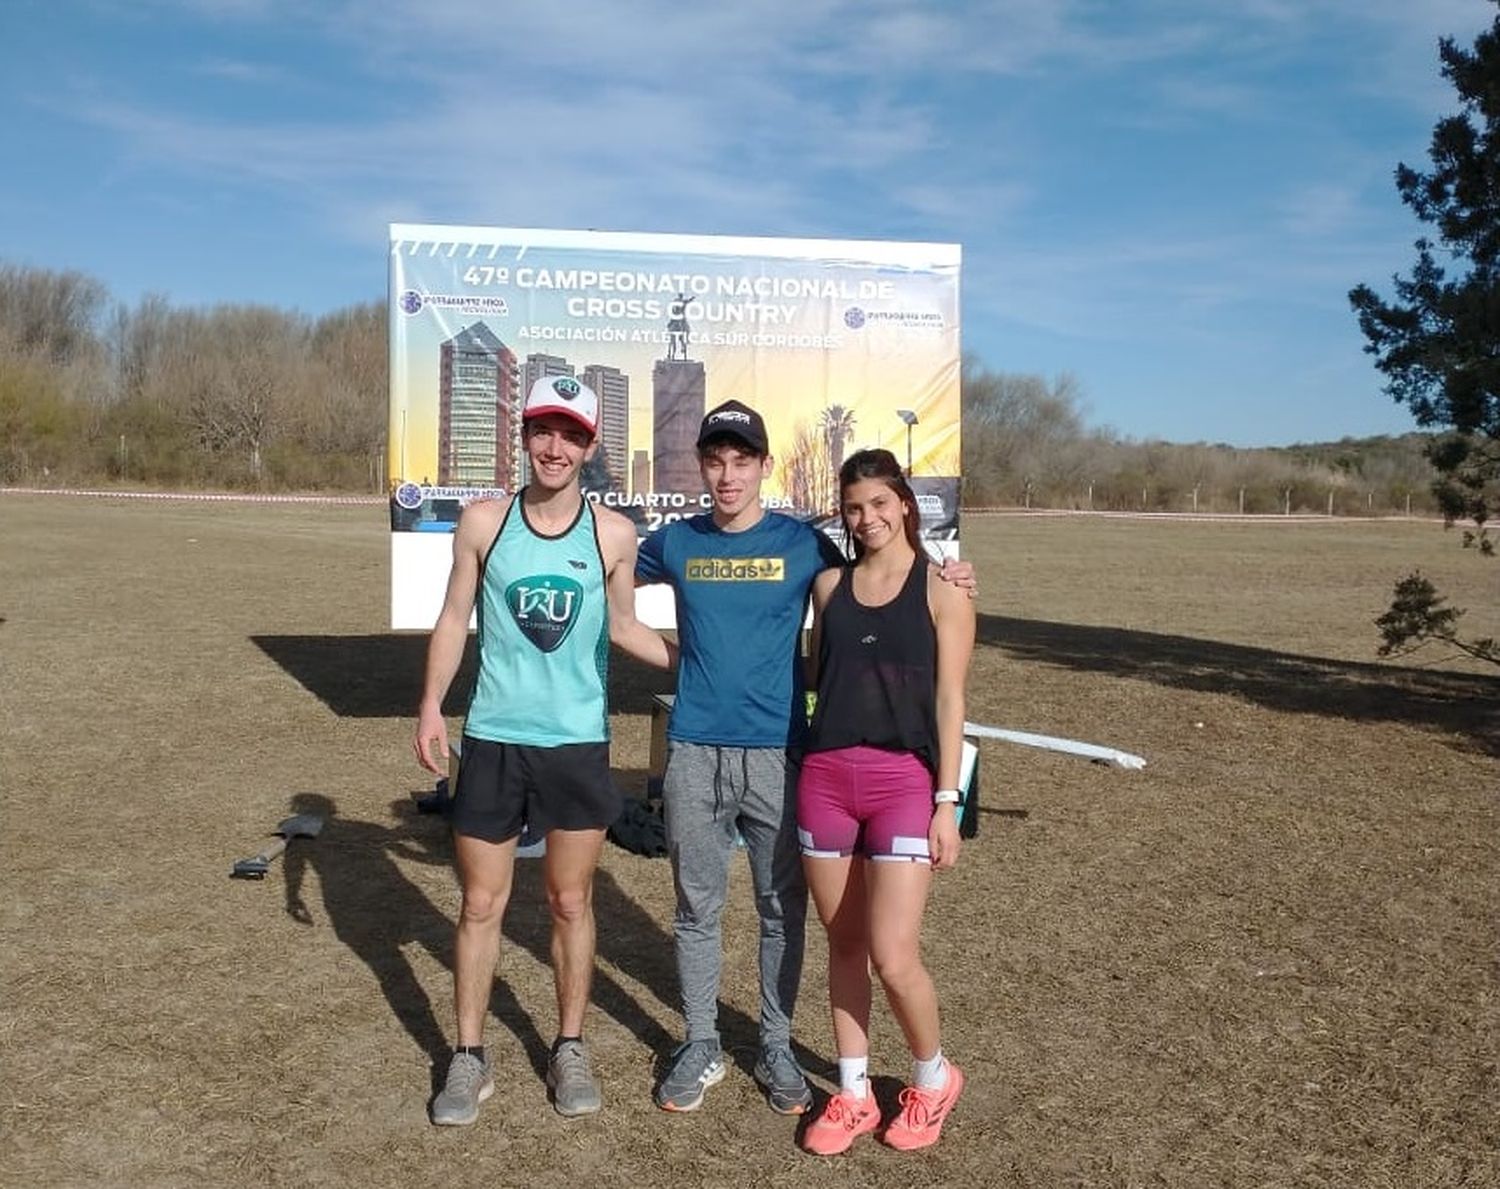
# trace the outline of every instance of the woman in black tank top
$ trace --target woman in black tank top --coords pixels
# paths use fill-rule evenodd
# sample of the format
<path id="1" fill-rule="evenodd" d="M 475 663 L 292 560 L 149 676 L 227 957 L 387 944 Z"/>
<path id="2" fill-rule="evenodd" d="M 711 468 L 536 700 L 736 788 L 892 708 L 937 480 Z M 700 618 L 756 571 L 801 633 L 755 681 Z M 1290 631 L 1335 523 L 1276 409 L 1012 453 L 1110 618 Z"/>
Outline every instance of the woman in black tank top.
<path id="1" fill-rule="evenodd" d="M 876 450 L 855 453 L 840 470 L 840 506 L 855 565 L 818 575 L 813 591 L 817 699 L 799 783 L 798 825 L 808 886 L 828 935 L 830 996 L 842 1087 L 804 1133 L 803 1146 L 818 1154 L 836 1154 L 882 1123 L 867 1081 L 870 971 L 876 972 L 912 1053 L 913 1079 L 881 1136 L 890 1147 L 914 1150 L 934 1143 L 963 1086 L 963 1073 L 941 1054 L 937 994 L 919 955 L 919 934 L 933 872 L 954 866 L 960 847 L 956 808 L 964 713 L 964 684 L 975 635 L 975 614 L 967 591 L 935 578 L 921 542 L 915 497 L 891 452 Z"/>

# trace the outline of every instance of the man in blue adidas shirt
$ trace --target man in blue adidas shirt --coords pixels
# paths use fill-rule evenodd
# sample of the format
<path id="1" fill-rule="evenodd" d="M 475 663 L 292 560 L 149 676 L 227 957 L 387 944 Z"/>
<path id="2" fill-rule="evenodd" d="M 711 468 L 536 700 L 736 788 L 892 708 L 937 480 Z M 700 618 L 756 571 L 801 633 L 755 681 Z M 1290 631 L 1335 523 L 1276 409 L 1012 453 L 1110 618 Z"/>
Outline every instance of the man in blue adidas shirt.
<path id="1" fill-rule="evenodd" d="M 716 1020 L 722 949 L 720 926 L 736 832 L 746 841 L 760 925 L 760 1049 L 753 1073 L 775 1111 L 801 1115 L 813 1101 L 806 1079 L 790 1051 L 790 1025 L 802 969 L 806 897 L 795 826 L 796 750 L 806 726 L 803 672 L 798 643 L 812 581 L 819 571 L 846 561 L 835 544 L 809 524 L 762 508 L 759 489 L 774 467 L 761 415 L 735 400 L 708 411 L 697 438 L 701 475 L 712 500 L 711 512 L 667 524 L 640 543 L 636 580 L 672 584 L 681 653 L 663 785 L 666 825 L 676 893 L 674 936 L 686 1032 L 654 1094 L 658 1106 L 669 1111 L 693 1111 L 726 1072 Z M 972 587 L 972 566 L 955 562 L 946 576 Z"/>

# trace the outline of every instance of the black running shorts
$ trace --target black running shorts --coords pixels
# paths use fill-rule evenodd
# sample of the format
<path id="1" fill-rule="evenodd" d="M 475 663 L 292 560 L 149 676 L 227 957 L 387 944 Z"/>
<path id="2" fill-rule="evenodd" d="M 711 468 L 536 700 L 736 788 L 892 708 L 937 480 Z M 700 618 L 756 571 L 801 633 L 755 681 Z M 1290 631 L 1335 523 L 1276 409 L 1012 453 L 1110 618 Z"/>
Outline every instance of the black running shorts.
<path id="1" fill-rule="evenodd" d="M 520 836 L 527 825 L 534 836 L 556 829 L 571 830 L 606 829 L 618 819 L 624 802 L 611 777 L 608 743 L 586 743 L 544 747 L 493 742 L 464 735 L 450 819 L 454 832 L 498 843 Z"/>

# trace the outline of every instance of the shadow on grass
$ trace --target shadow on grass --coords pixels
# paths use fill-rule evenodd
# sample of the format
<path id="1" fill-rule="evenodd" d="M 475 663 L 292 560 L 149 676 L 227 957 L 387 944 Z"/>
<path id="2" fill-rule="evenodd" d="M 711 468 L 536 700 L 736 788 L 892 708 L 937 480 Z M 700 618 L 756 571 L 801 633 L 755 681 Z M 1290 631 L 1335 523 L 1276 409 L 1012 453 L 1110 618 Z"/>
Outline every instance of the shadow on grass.
<path id="1" fill-rule="evenodd" d="M 1118 629 L 979 615 L 978 643 L 998 648 L 1017 659 L 1055 665 L 1080 671 L 1149 681 L 1169 687 L 1235 695 L 1272 709 L 1370 722 L 1397 722 L 1436 728 L 1462 735 L 1483 752 L 1500 756 L 1500 677 L 1326 659 L 1186 637 Z"/>
<path id="2" fill-rule="evenodd" d="M 414 718 L 420 697 L 427 646 L 426 634 L 392 635 L 318 636 L 251 635 L 250 639 L 261 651 L 340 717 Z M 616 650 L 611 650 L 608 701 L 611 712 L 649 714 L 652 695 L 675 690 L 675 675 L 645 665 Z M 471 635 L 460 669 L 451 685 L 443 710 L 451 716 L 465 711 L 475 674 L 476 647 Z"/>
<path id="3" fill-rule="evenodd" d="M 337 938 L 371 969 L 393 1014 L 436 1067 L 446 1065 L 448 1053 L 444 1030 L 403 949 L 414 942 L 440 963 L 451 966 L 452 923 L 402 871 L 397 859 L 428 865 L 446 865 L 449 861 L 446 835 L 440 824 L 403 820 L 395 827 L 339 817 L 334 800 L 321 794 L 300 793 L 291 798 L 291 812 L 317 814 L 325 824 L 316 840 L 294 840 L 283 855 L 287 915 L 306 925 L 315 924 L 315 914 L 304 898 L 303 886 L 308 868 L 316 872 L 326 917 Z M 510 1015 L 501 1004 L 500 1017 Z"/>
<path id="4" fill-rule="evenodd" d="M 338 939 L 374 973 L 389 1009 L 430 1060 L 432 1095 L 441 1087 L 451 1052 L 448 1030 L 452 1026 L 451 983 L 439 1005 L 430 1001 L 404 949 L 417 944 L 451 973 L 455 921 L 403 873 L 397 860 L 452 868 L 452 842 L 443 817 L 419 815 L 414 802 L 398 800 L 391 806 L 399 821 L 391 826 L 339 817 L 336 802 L 323 794 L 301 793 L 291 797 L 291 812 L 318 814 L 326 824 L 316 840 L 294 840 L 284 854 L 285 912 L 301 923 L 313 925 L 316 917 L 303 896 L 306 871 L 315 870 L 327 919 Z M 598 959 L 610 968 L 596 964 L 591 1002 L 664 1059 L 679 1039 L 658 1022 L 660 1011 L 647 1010 L 621 978 L 645 988 L 674 1019 L 678 1011 L 676 967 L 671 933 L 625 893 L 607 870 L 599 869 L 594 882 Z M 541 860 L 518 857 L 511 896 L 502 924 L 504 942 L 489 1011 L 516 1039 L 538 1079 L 544 1076 L 557 1014 L 552 997 L 522 1005 L 505 979 L 505 949 L 517 945 L 550 969 L 551 924 Z M 720 1002 L 720 1016 L 726 1049 L 754 1053 L 759 1024 L 742 1012 Z M 661 879 L 671 880 L 670 867 L 662 863 Z"/>

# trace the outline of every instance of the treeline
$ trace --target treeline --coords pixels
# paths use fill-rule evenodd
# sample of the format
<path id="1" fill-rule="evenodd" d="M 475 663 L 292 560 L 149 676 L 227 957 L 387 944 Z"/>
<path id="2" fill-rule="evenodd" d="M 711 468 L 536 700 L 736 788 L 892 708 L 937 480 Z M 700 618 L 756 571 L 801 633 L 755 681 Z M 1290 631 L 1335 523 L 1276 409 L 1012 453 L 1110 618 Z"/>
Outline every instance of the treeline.
<path id="1" fill-rule="evenodd" d="M 385 307 L 378 301 L 317 318 L 261 306 L 227 305 L 203 309 L 174 308 L 162 297 L 148 296 L 132 307 L 112 301 L 102 283 L 78 272 L 56 272 L 0 264 L 0 482 L 11 484 L 123 483 L 171 487 L 380 490 L 388 403 Z"/>
<path id="2" fill-rule="evenodd" d="M 1081 388 L 1067 373 L 1054 379 L 989 371 L 968 357 L 963 369 L 963 468 L 965 505 L 1073 509 L 1230 513 L 1437 514 L 1431 488 L 1436 475 L 1424 453 L 1430 437 L 1420 433 L 1287 447 L 1244 449 L 1221 445 L 1136 441 L 1084 425 Z"/>
<path id="3" fill-rule="evenodd" d="M 130 307 L 113 301 L 101 282 L 82 274 L 0 264 L 0 484 L 116 483 L 170 488 L 383 491 L 388 398 L 386 310 L 378 300 L 318 318 L 266 307 L 238 305 L 183 310 L 154 295 Z M 968 506 L 1267 513 L 1333 511 L 1338 514 L 1435 513 L 1423 434 L 1264 450 L 1134 441 L 1085 425 L 1081 390 L 1074 379 L 991 372 L 969 358 L 963 371 L 963 499 Z M 818 433 L 844 439 L 847 415 L 826 409 Z"/>

